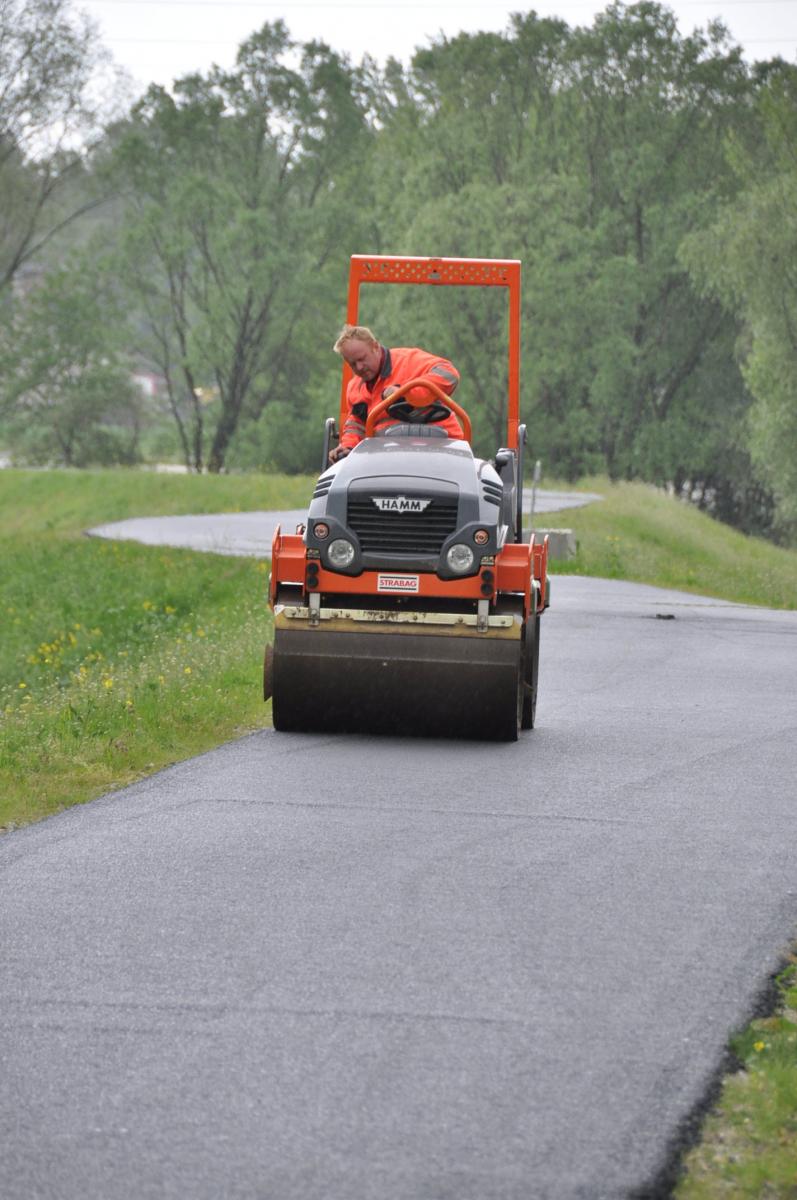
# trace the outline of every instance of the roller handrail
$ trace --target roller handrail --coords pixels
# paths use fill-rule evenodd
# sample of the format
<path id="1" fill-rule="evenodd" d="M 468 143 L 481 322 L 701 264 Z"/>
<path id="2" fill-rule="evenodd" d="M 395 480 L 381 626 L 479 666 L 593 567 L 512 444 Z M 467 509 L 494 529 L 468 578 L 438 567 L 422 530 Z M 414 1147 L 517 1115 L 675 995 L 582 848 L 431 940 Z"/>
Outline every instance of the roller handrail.
<path id="1" fill-rule="evenodd" d="M 523 542 L 523 484 L 525 449 L 527 441 L 527 429 L 525 424 L 518 424 L 518 444 L 516 453 L 517 467 L 516 494 L 516 510 L 515 519 L 516 523 L 515 540 L 517 544 Z"/>
<path id="2" fill-rule="evenodd" d="M 368 413 L 365 431 L 365 437 L 374 437 L 376 421 L 386 412 L 388 408 L 399 400 L 406 399 L 412 407 L 422 407 L 428 402 L 421 398 L 413 398 L 406 394 L 415 387 L 422 387 L 445 406 L 462 421 L 465 440 L 471 442 L 472 428 L 470 418 L 463 408 L 430 379 L 418 378 L 406 382 L 388 397 L 378 402 Z"/>
<path id="3" fill-rule="evenodd" d="M 329 465 L 329 453 L 334 443 L 336 446 L 339 441 L 339 436 L 337 431 L 335 419 L 332 417 L 326 419 L 324 429 L 324 433 L 322 459 L 321 469 L 322 473 Z"/>

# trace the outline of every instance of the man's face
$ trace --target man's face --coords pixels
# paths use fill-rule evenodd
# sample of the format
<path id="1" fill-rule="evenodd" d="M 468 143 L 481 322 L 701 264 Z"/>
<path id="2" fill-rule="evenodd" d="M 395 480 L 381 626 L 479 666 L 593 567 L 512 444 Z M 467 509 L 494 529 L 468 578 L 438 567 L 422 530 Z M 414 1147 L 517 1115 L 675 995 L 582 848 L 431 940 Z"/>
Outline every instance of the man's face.
<path id="1" fill-rule="evenodd" d="M 342 348 L 342 356 L 355 374 L 369 384 L 377 377 L 381 363 L 381 348 L 378 343 L 370 343 L 353 337 Z"/>

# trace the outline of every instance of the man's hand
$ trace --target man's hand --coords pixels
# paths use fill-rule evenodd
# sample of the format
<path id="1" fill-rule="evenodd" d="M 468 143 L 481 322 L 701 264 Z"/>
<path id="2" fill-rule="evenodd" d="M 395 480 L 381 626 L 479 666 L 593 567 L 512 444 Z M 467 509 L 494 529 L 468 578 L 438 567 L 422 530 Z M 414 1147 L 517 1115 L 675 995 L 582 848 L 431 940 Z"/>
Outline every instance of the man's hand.
<path id="1" fill-rule="evenodd" d="M 338 446 L 330 450 L 328 458 L 330 463 L 334 463 L 346 456 L 350 453 L 350 447 L 341 445 Z"/>

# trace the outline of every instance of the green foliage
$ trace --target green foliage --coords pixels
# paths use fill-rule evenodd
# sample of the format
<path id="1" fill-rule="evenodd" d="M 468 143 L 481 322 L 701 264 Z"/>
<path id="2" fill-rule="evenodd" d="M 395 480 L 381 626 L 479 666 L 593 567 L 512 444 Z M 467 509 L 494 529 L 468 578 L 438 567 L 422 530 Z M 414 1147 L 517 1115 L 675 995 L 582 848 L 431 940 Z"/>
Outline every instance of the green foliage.
<path id="1" fill-rule="evenodd" d="M 143 316 L 140 341 L 145 355 L 166 379 L 169 407 L 178 427 L 186 463 L 219 472 L 241 421 L 253 423 L 273 400 L 303 392 L 323 356 L 314 333 L 330 310 L 330 278 L 340 287 L 331 255 L 356 242 L 356 225 L 350 217 L 355 191 L 342 169 L 366 135 L 357 75 L 344 59 L 319 43 L 296 48 L 279 21 L 243 42 L 233 71 L 190 76 L 176 82 L 174 95 L 153 86 L 117 134 L 105 168 L 128 197 L 117 269 Z M 203 407 L 203 391 L 217 398 L 213 410 Z M 288 64 L 298 49 L 299 67 Z"/>
<path id="2" fill-rule="evenodd" d="M 797 989 L 793 987 L 795 968 L 792 964 L 779 978 L 780 1003 L 774 1015 L 754 1021 L 731 1042 L 742 1069 L 726 1078 L 718 1103 L 706 1122 L 701 1142 L 685 1159 L 683 1177 L 674 1193 L 678 1200 L 709 1200 L 726 1195 L 748 1200 L 770 1197 L 774 1200 L 791 1200 L 797 1193 L 797 1012 Z"/>
<path id="3" fill-rule="evenodd" d="M 338 418 L 340 398 L 340 369 L 323 376 L 321 385 L 291 395 L 289 399 L 273 399 L 257 420 L 242 421 L 233 438 L 225 461 L 229 469 L 295 475 L 307 471 L 309 464 L 316 472 L 321 469 L 324 422 L 329 416 Z"/>
<path id="4" fill-rule="evenodd" d="M 686 240 L 682 256 L 704 291 L 717 295 L 744 322 L 744 335 L 740 342 L 744 377 L 756 401 L 749 415 L 752 454 L 758 474 L 774 492 L 781 532 L 787 537 L 797 529 L 797 355 L 797 278 L 793 269 L 797 251 L 797 69 L 779 63 L 767 76 L 756 103 L 759 120 L 753 136 L 738 134 L 731 140 L 729 155 L 742 191 L 727 202 L 712 225 Z"/>
<path id="5" fill-rule="evenodd" d="M 669 11 L 654 3 L 611 4 L 590 28 L 577 29 L 531 14 L 514 18 L 506 34 L 461 35 L 416 54 L 411 71 L 400 81 L 395 70 L 382 100 L 375 152 L 380 237 L 385 248 L 399 252 L 522 259 L 524 273 L 523 412 L 533 432 L 534 451 L 552 471 L 572 478 L 602 468 L 615 477 L 641 477 L 713 500 L 722 515 L 760 529 L 762 506 L 748 497 L 749 456 L 745 452 L 744 419 L 750 401 L 733 356 L 735 322 L 716 301 L 698 297 L 676 253 L 686 233 L 709 222 L 721 198 L 736 185 L 723 151 L 726 132 L 747 126 L 754 82 L 719 26 L 683 37 Z M 408 294 L 373 305 L 396 341 L 405 344 L 404 327 L 422 324 L 426 343 L 443 347 L 463 369 L 462 395 L 472 410 L 481 448 L 494 447 L 499 436 L 505 330 L 504 316 L 477 296 L 447 296 L 444 305 Z"/>
<path id="6" fill-rule="evenodd" d="M 58 231 L 92 205 L 84 199 L 76 201 L 69 193 L 72 180 L 83 171 L 83 155 L 80 143 L 97 132 L 97 114 L 90 94 L 106 55 L 97 47 L 95 27 L 65 0 L 0 0 L 0 195 L 0 295 L 7 290 L 24 265 L 32 260 Z"/>
<path id="7" fill-rule="evenodd" d="M 113 335 L 115 299 L 106 279 L 86 258 L 50 272 L 16 313 L 7 350 L 0 358 L 3 369 L 3 394 L 0 403 L 9 415 L 4 427 L 5 440 L 18 462 L 84 466 L 92 464 L 131 463 L 137 460 L 141 404 L 122 358 L 121 345 Z"/>

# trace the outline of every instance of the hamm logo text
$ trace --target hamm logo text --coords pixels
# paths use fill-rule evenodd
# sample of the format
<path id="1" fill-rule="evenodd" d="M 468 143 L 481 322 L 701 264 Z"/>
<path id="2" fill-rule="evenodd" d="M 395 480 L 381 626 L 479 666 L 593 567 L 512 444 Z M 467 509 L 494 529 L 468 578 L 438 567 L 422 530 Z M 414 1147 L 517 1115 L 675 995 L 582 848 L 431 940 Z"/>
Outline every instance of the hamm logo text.
<path id="1" fill-rule="evenodd" d="M 373 498 L 373 502 L 382 512 L 393 512 L 406 513 L 423 512 L 431 502 L 431 498 L 421 498 L 400 496 Z"/>

